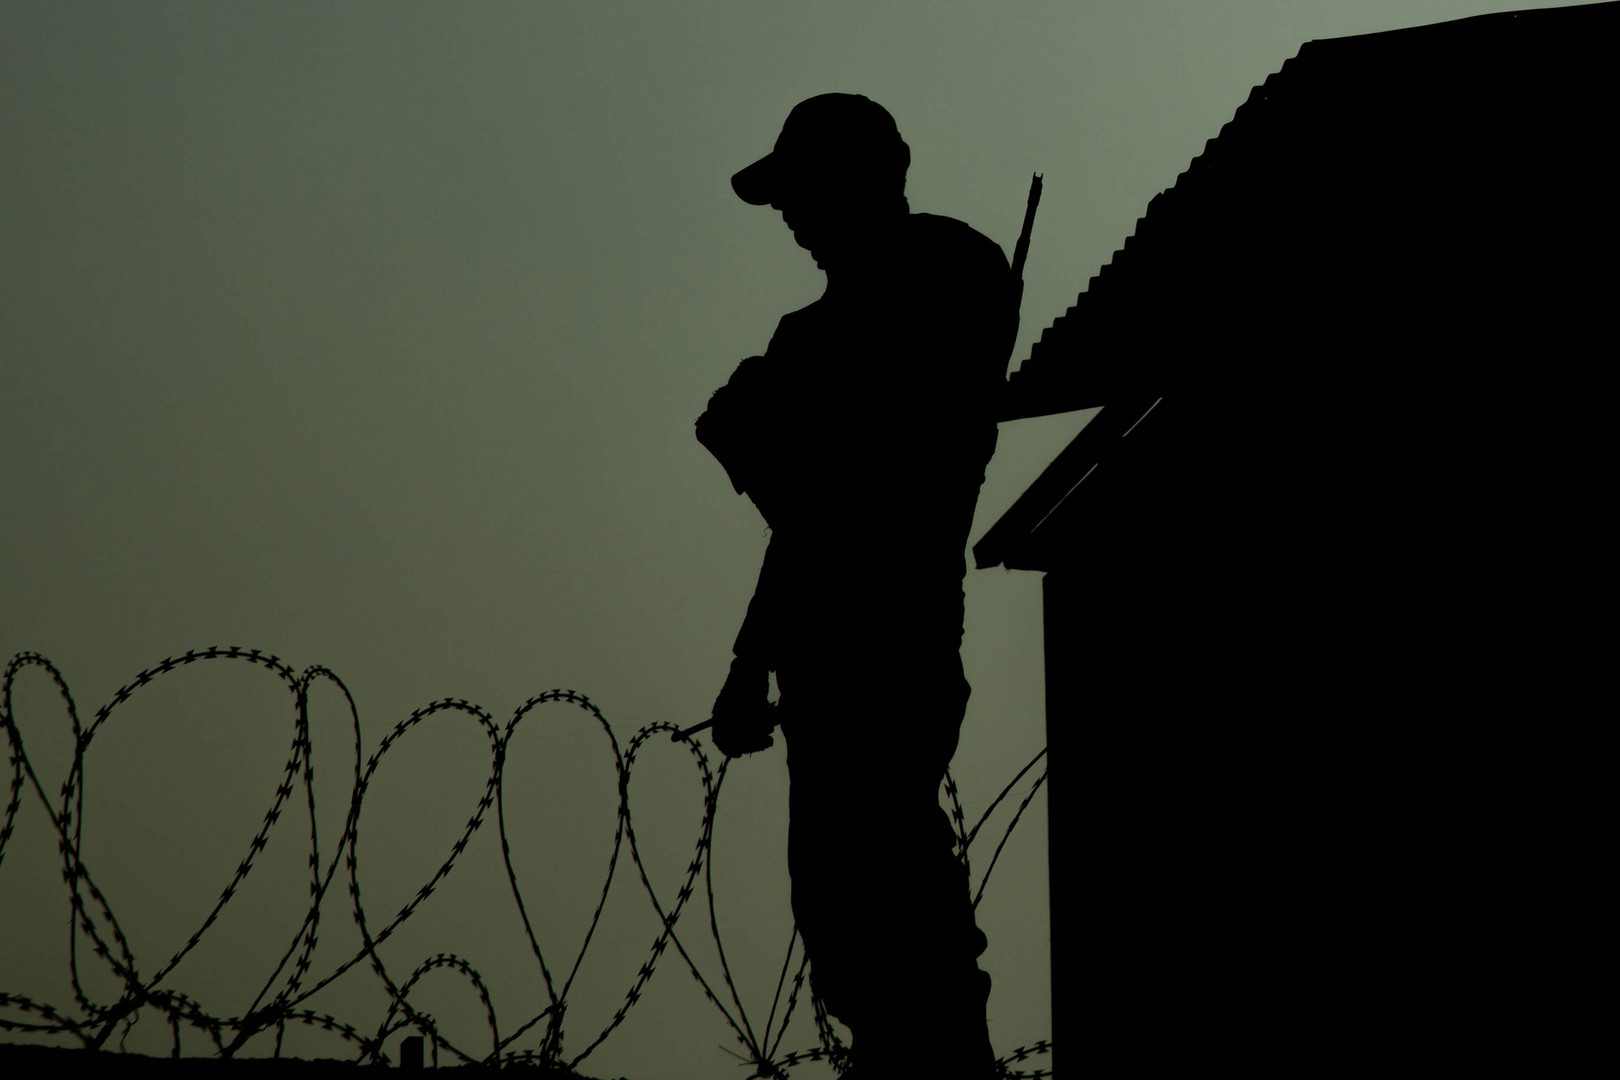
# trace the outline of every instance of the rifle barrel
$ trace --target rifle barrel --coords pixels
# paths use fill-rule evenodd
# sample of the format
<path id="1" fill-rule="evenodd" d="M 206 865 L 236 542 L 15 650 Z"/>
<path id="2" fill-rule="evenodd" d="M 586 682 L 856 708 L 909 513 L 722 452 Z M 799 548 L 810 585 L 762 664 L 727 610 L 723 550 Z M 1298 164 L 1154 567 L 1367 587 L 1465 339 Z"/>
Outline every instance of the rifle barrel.
<path id="1" fill-rule="evenodd" d="M 1033 174 L 1026 206 L 1026 210 L 1020 235 L 1016 245 L 1011 267 L 1012 273 L 1015 279 L 1022 280 L 1024 266 L 1027 257 L 1035 214 L 1041 197 L 1043 180 L 1042 174 Z"/>

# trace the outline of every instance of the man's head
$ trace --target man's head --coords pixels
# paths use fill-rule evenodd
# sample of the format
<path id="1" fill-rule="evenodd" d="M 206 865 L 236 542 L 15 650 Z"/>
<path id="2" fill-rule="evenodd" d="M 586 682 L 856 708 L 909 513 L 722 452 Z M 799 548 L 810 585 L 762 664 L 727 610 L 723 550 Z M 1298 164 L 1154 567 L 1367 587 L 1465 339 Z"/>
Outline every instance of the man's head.
<path id="1" fill-rule="evenodd" d="M 888 111 L 862 95 L 831 93 L 807 99 L 792 109 L 772 152 L 731 177 L 735 193 L 753 205 L 769 205 L 781 211 L 799 244 L 813 252 L 822 266 L 855 243 L 874 223 L 906 213 L 904 187 L 911 154 Z"/>

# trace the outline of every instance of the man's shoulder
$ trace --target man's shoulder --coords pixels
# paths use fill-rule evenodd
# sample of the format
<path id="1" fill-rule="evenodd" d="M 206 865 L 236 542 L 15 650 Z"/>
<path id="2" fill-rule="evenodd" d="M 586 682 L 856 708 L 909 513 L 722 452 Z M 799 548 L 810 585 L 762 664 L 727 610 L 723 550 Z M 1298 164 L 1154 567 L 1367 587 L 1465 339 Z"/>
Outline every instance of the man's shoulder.
<path id="1" fill-rule="evenodd" d="M 798 309 L 785 313 L 779 319 L 777 333 L 794 332 L 797 328 L 813 325 L 825 317 L 827 306 L 826 298 L 822 297 Z"/>
<path id="2" fill-rule="evenodd" d="M 986 275 L 1005 274 L 1009 273 L 1009 263 L 1001 246 L 964 222 L 947 216 L 924 213 L 912 213 L 909 220 L 913 243 L 929 260 L 940 260 L 959 268 L 972 270 Z"/>

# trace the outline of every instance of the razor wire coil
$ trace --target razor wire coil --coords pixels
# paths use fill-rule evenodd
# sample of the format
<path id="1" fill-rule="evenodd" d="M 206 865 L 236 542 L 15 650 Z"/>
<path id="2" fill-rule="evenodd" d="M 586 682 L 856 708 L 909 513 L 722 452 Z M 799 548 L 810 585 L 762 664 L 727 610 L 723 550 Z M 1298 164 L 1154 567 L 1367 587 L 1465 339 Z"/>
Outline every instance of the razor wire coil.
<path id="1" fill-rule="evenodd" d="M 574 690 L 554 689 L 527 699 L 502 728 L 486 710 L 462 698 L 442 698 L 416 710 L 390 730 L 368 759 L 363 754 L 358 705 L 338 675 L 317 664 L 299 673 L 271 653 L 234 646 L 215 646 L 164 659 L 120 688 L 85 727 L 62 673 L 40 653 L 20 652 L 9 662 L 0 683 L 0 718 L 10 745 L 10 790 L 0 822 L 0 869 L 15 828 L 25 786 L 33 786 L 55 829 L 71 910 L 68 965 L 72 994 L 80 1015 L 21 994 L 0 992 L 0 1030 L 74 1036 L 85 1048 L 101 1049 L 121 1026 L 126 1037 L 143 1007 L 165 1015 L 172 1032 L 172 1055 L 180 1056 L 183 1025 L 204 1033 L 218 1055 L 230 1059 L 253 1036 L 274 1030 L 277 1057 L 289 1023 L 320 1028 L 348 1043 L 359 1063 L 390 1065 L 384 1046 L 396 1032 L 420 1031 L 436 1065 L 442 1051 L 463 1064 L 537 1064 L 571 1072 L 618 1029 L 642 995 L 664 954 L 674 945 L 705 997 L 730 1027 L 756 1077 L 777 1080 L 805 1061 L 827 1061 L 842 1074 L 852 1061 L 820 999 L 810 995 L 820 1046 L 782 1053 L 781 1042 L 805 987 L 809 961 L 793 931 L 766 1023 L 757 1033 L 747 1015 L 727 961 L 715 912 L 711 848 L 716 809 L 729 761 L 713 768 L 699 743 L 668 722 L 643 726 L 623 750 L 609 722 L 592 700 Z M 154 680 L 191 664 L 225 660 L 265 668 L 283 683 L 294 702 L 293 739 L 272 802 L 234 873 L 199 927 L 155 973 L 145 977 L 107 896 L 96 886 L 82 857 L 85 754 L 113 711 Z M 606 878 L 579 952 L 565 978 L 557 978 L 540 947 L 512 862 L 503 795 L 506 752 L 520 723 L 541 706 L 561 703 L 583 710 L 603 729 L 612 751 L 619 789 L 615 833 Z M 364 797 L 385 754 L 413 728 L 438 713 L 461 713 L 475 721 L 488 739 L 492 765 L 480 799 L 445 861 L 380 930 L 371 932 L 359 879 L 359 824 Z M 551 1003 L 504 1035 L 484 977 L 463 957 L 441 952 L 420 963 L 402 982 L 392 977 L 378 950 L 443 883 L 493 808 L 508 884 Z M 160 985 L 199 944 L 246 878 L 301 783 L 309 824 L 309 907 L 273 971 L 242 1016 L 214 1016 L 181 992 Z M 624 999 L 604 1028 L 576 1055 L 563 1050 L 568 996 L 600 922 L 625 842 L 661 928 Z M 650 880 L 639 849 L 630 808 L 630 776 L 641 747 L 662 731 L 688 746 L 703 789 L 702 821 L 696 846 L 672 905 L 666 909 Z M 310 688 L 322 680 L 342 692 L 354 738 L 354 771 L 346 817 L 334 852 L 322 863 L 317 827 L 309 711 Z M 26 752 L 11 702 L 16 677 L 33 667 L 50 677 L 66 706 L 73 735 L 73 759 L 54 805 Z M 489 1029 L 489 1052 L 456 1046 L 409 998 L 431 972 L 458 974 L 476 991 Z M 305 1007 L 310 999 L 364 961 L 388 993 L 386 1014 L 371 1035 L 333 1015 Z M 361 949 L 307 987 L 325 901 L 341 866 Z M 677 921 L 697 892 L 700 872 L 729 1009 L 675 932 Z M 1044 748 L 1006 786 L 969 831 L 954 777 L 944 777 L 959 857 L 966 868 L 969 848 L 992 813 L 1045 755 Z M 123 987 L 116 1001 L 93 1001 L 81 978 L 80 937 Z M 1046 1040 L 1017 1049 L 997 1062 L 1001 1076 L 1031 1080 L 1052 1075 L 1050 1069 L 1020 1070 L 1013 1067 L 1052 1049 Z M 1030 785 L 991 858 L 974 897 L 975 907 L 1011 833 L 1047 777 L 1044 769 Z M 526 1035 L 538 1045 L 513 1048 Z"/>

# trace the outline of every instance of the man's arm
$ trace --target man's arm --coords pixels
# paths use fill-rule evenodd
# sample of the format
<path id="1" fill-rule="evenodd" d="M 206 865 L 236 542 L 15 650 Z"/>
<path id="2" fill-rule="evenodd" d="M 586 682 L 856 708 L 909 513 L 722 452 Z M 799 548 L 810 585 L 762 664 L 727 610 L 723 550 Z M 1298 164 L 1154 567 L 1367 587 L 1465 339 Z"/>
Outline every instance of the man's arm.
<path id="1" fill-rule="evenodd" d="M 717 748 L 729 757 L 759 751 L 774 744 L 770 733 L 775 724 L 767 702 L 774 613 L 772 558 L 768 548 L 758 584 L 733 648 L 734 658 L 724 685 L 714 705 L 712 738 Z M 696 423 L 696 438 L 723 466 L 737 493 L 748 495 L 769 522 L 770 517 L 761 493 L 761 474 L 771 458 L 765 442 L 769 408 L 765 359 L 757 356 L 743 360 L 725 386 L 716 391 Z"/>
<path id="2" fill-rule="evenodd" d="M 734 658 L 725 683 L 715 703 L 713 737 L 716 746 L 729 757 L 758 751 L 773 745 L 771 734 L 775 721 L 768 704 L 769 676 L 775 651 L 776 615 L 779 608 L 775 585 L 776 562 L 772 557 L 777 545 L 774 538 L 767 550 L 756 589 L 733 647 Z"/>

